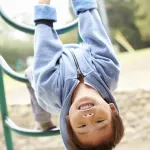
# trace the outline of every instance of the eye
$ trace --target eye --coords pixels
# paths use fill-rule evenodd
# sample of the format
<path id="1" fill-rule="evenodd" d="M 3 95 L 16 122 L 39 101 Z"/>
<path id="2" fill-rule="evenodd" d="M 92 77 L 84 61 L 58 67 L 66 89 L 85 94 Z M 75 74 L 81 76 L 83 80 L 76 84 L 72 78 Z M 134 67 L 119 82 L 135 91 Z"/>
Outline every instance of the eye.
<path id="1" fill-rule="evenodd" d="M 81 125 L 77 128 L 83 128 L 87 126 L 84 124 L 82 125 Z"/>
<path id="2" fill-rule="evenodd" d="M 104 121 L 105 120 L 97 120 L 96 123 L 100 123 Z"/>

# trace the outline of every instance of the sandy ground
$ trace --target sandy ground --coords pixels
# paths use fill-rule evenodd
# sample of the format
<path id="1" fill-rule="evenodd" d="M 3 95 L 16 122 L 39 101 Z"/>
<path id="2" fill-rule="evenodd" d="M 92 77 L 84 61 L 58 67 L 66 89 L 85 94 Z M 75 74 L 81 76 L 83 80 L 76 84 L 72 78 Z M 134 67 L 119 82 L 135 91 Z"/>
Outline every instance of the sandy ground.
<path id="1" fill-rule="evenodd" d="M 150 49 L 143 52 L 141 51 L 134 53 L 123 53 L 118 57 L 119 59 L 121 71 L 120 76 L 120 80 L 119 82 L 117 91 L 126 91 L 138 89 L 148 89 L 150 90 L 150 55 Z"/>
<path id="2" fill-rule="evenodd" d="M 115 150 L 149 150 L 150 148 L 150 117 L 149 119 L 150 113 L 150 91 L 148 90 L 133 90 L 135 91 L 121 92 L 116 92 L 115 95 L 117 101 L 120 109 L 120 113 L 124 121 L 125 129 L 126 129 L 124 138 L 122 139 L 121 143 L 117 146 Z M 17 134 L 12 132 L 15 150 L 64 150 L 63 144 L 61 140 L 60 136 L 50 137 L 28 137 L 20 135 Z M 18 126 L 31 129 L 35 127 L 35 122 L 32 113 L 31 106 L 29 105 L 9 105 L 8 108 L 10 116 L 10 117 Z M 0 150 L 5 150 L 4 138 L 2 130 L 2 128 L 0 125 Z M 53 122 L 58 125 L 57 122 L 58 117 L 57 116 L 53 116 Z M 125 103 L 123 102 L 126 101 Z"/>
<path id="3" fill-rule="evenodd" d="M 121 144 L 117 147 L 116 148 L 115 150 L 149 150 L 150 148 L 150 141 L 135 140 L 129 143 L 123 144 Z"/>
<path id="4" fill-rule="evenodd" d="M 150 113 L 150 105 L 146 105 L 150 103 L 150 58 L 150 52 L 148 51 L 145 53 L 137 53 L 135 58 L 133 54 L 125 54 L 119 57 L 121 65 L 121 70 L 119 86 L 115 93 L 115 96 L 119 105 L 123 119 L 125 123 L 126 130 L 124 139 L 122 141 L 114 150 L 150 150 L 150 117 L 149 119 Z M 29 95 L 25 85 L 18 83 L 12 83 L 10 86 L 7 79 L 6 84 L 6 96 L 9 110 L 10 118 L 18 125 L 22 127 L 29 128 L 33 128 L 35 123 L 30 105 Z M 40 138 L 26 137 L 13 133 L 13 139 L 15 147 L 15 150 L 64 150 L 64 148 L 60 136 L 54 137 L 44 137 Z M 5 150 L 5 146 L 1 123 L 0 125 L 0 150 Z M 56 125 L 57 123 L 57 117 L 53 115 L 53 119 Z"/>

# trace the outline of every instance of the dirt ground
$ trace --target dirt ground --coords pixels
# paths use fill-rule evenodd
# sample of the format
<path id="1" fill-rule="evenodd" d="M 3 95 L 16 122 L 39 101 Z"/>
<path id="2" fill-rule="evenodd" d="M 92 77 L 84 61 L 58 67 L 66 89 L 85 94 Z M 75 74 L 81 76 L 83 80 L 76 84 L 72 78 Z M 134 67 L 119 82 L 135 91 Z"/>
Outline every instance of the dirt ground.
<path id="1" fill-rule="evenodd" d="M 119 145 L 114 150 L 150 150 L 150 90 L 150 58 L 150 52 L 149 50 L 143 53 L 139 52 L 135 54 L 128 54 L 120 55 L 119 58 L 121 65 L 121 69 L 120 80 L 118 89 L 114 93 L 120 109 L 120 113 L 124 121 L 125 129 L 125 135 L 123 139 Z M 32 129 L 35 125 L 35 122 L 33 117 L 29 99 L 29 95 L 26 88 L 23 84 L 11 82 L 10 86 L 10 80 L 6 80 L 6 95 L 10 117 L 18 126 Z M 16 134 L 12 132 L 13 136 L 14 148 L 16 150 L 64 150 L 63 144 L 61 140 L 60 136 L 52 137 L 28 137 Z M 0 150 L 5 150 L 5 145 L 3 131 L 1 124 L 0 125 Z M 53 116 L 53 120 L 57 125 L 57 116 Z M 1 123 L 1 117 L 0 120 Z"/>
<path id="2" fill-rule="evenodd" d="M 125 129 L 125 135 L 123 139 L 119 145 L 117 146 L 115 150 L 149 150 L 150 148 L 150 117 L 149 119 L 150 113 L 150 91 L 148 90 L 133 90 L 135 91 L 121 92 L 115 92 L 115 96 L 118 103 L 120 109 L 120 113 L 124 121 Z M 28 137 L 20 135 L 17 134 L 12 132 L 13 134 L 13 138 L 15 149 L 16 150 L 64 150 L 63 144 L 61 140 L 60 136 L 52 137 Z M 31 108 L 29 104 L 27 105 L 9 105 L 9 111 L 10 117 L 18 126 L 31 129 L 35 127 L 35 122 L 33 117 Z M 4 138 L 2 130 L 2 126 L 0 126 L 0 150 L 5 150 Z M 53 120 L 56 125 L 58 117 L 57 116 L 53 116 Z"/>

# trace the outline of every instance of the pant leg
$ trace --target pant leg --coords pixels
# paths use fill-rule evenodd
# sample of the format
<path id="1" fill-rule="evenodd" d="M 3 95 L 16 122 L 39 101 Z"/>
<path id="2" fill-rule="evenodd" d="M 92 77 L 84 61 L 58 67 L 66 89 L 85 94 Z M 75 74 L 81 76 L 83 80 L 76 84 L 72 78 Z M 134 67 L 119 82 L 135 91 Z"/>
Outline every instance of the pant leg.
<path id="1" fill-rule="evenodd" d="M 31 104 L 34 117 L 37 122 L 49 122 L 51 119 L 51 114 L 46 111 L 41 107 L 40 106 L 38 103 L 34 93 L 34 89 L 32 88 L 30 84 L 27 84 L 27 87 L 30 94 Z M 25 75 L 28 79 L 30 83 L 32 79 L 32 69 L 30 66 L 25 72 Z"/>

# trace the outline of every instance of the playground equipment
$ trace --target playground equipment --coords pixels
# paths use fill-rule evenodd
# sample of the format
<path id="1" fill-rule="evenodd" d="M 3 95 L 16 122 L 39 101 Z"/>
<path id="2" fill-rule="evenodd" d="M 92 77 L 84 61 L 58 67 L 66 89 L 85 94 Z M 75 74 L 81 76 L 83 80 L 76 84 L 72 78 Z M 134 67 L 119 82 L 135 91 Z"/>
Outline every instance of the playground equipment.
<path id="1" fill-rule="evenodd" d="M 50 131 L 46 132 L 44 132 L 36 130 L 31 130 L 19 127 L 9 118 L 8 114 L 6 101 L 5 94 L 5 89 L 4 85 L 3 74 L 5 73 L 12 78 L 18 81 L 29 84 L 27 78 L 12 70 L 6 62 L 2 56 L 0 56 L 0 109 L 2 117 L 2 121 L 4 132 L 5 139 L 6 145 L 7 150 L 14 150 L 13 142 L 12 141 L 11 130 L 19 134 L 21 134 L 27 136 L 31 136 L 35 137 L 40 136 L 52 136 L 59 135 L 60 133 L 59 128 L 55 128 Z M 0 14 L 3 19 L 10 25 L 17 29 L 26 33 L 33 34 L 34 34 L 34 29 L 35 28 L 16 23 L 15 21 L 8 17 L 2 9 L 0 9 Z M 78 23 L 78 19 L 76 19 L 76 20 L 60 28 L 57 28 L 56 30 L 58 34 L 62 34 L 70 31 L 77 27 Z M 80 37 L 78 37 L 78 42 L 80 42 Z"/>
<path id="2" fill-rule="evenodd" d="M 2 117 L 2 121 L 3 125 L 5 138 L 7 150 L 14 150 L 11 133 L 11 130 L 15 131 L 16 133 L 28 136 L 52 136 L 57 135 L 60 133 L 59 128 L 52 129 L 51 131 L 46 132 L 31 130 L 18 127 L 8 116 L 7 106 L 6 102 L 5 93 L 5 89 L 3 79 L 3 74 L 5 73 L 12 78 L 18 81 L 25 83 L 29 83 L 26 77 L 23 76 L 19 74 L 12 70 L 3 58 L 4 57 L 0 56 L 0 109 Z M 4 20 L 10 25 L 20 31 L 30 34 L 34 34 L 34 27 L 24 25 L 17 23 L 12 19 L 8 17 L 4 11 L 0 7 L 0 15 L 2 18 Z M 66 33 L 72 30 L 78 26 L 78 19 L 75 20 L 60 28 L 56 28 L 56 30 L 59 35 L 65 33 Z M 104 0 L 99 1 L 100 11 L 104 25 L 109 35 L 108 17 L 107 19 L 107 17 L 106 10 L 104 2 Z M 80 43 L 82 41 L 78 33 L 78 43 Z"/>
<path id="3" fill-rule="evenodd" d="M 12 19 L 4 12 L 2 8 L 0 8 L 0 15 L 5 22 L 6 22 L 13 27 L 16 28 L 16 29 L 29 34 L 34 34 L 34 27 L 29 26 L 21 24 L 16 22 Z M 63 34 L 72 30 L 77 27 L 78 23 L 78 19 L 75 20 L 70 23 L 69 23 L 62 27 L 58 28 L 56 28 L 56 30 L 59 35 L 62 34 Z"/>
<path id="4" fill-rule="evenodd" d="M 42 136 L 51 136 L 58 135 L 59 133 L 59 128 L 52 129 L 51 131 L 45 132 L 33 130 L 31 130 L 19 127 L 9 118 L 7 108 L 6 100 L 5 95 L 5 91 L 3 79 L 3 73 L 5 73 L 12 78 L 21 82 L 25 83 L 29 83 L 27 79 L 23 76 L 15 72 L 11 69 L 3 58 L 4 57 L 0 56 L 0 111 L 1 111 L 3 127 L 4 131 L 5 139 L 7 150 L 14 150 L 12 139 L 11 132 L 11 130 L 15 131 L 16 133 L 28 136 L 35 136 L 33 137 Z"/>

